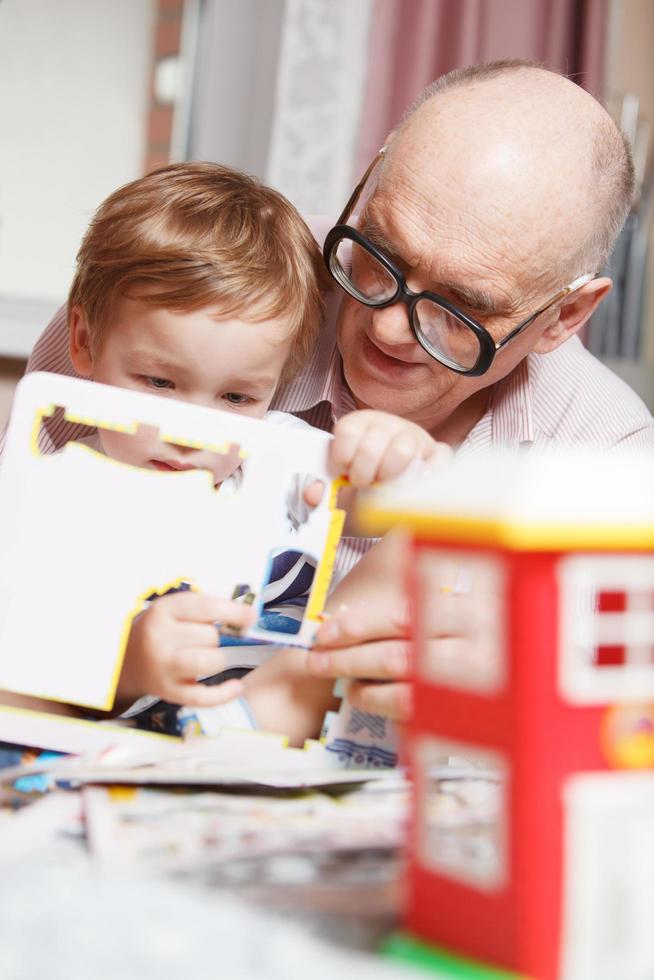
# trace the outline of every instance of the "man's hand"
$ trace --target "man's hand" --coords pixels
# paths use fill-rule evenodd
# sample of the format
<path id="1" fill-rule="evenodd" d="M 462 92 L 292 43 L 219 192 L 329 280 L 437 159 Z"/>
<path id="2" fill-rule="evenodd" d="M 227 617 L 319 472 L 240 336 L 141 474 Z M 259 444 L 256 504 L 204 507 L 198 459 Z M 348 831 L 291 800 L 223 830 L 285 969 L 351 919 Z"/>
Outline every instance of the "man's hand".
<path id="1" fill-rule="evenodd" d="M 412 703 L 411 686 L 407 680 L 409 673 L 409 650 L 407 608 L 405 602 L 401 602 L 380 607 L 374 602 L 358 604 L 343 610 L 321 625 L 318 631 L 314 648 L 308 655 L 307 662 L 310 672 L 319 677 L 347 678 L 351 680 L 347 690 L 347 698 L 354 705 L 364 711 L 385 716 L 397 721 L 406 721 L 410 715 Z"/>
<path id="2" fill-rule="evenodd" d="M 406 681 L 411 672 L 408 615 L 406 603 L 400 600 L 397 587 L 394 593 L 387 591 L 380 599 L 371 592 L 367 601 L 358 598 L 332 613 L 319 630 L 314 648 L 307 657 L 308 668 L 315 676 L 352 679 L 347 691 L 347 699 L 358 708 L 399 721 L 407 721 L 412 709 L 411 685 Z M 485 576 L 482 570 L 471 571 L 465 592 L 442 584 L 452 563 L 439 560 L 422 572 L 428 576 L 429 601 L 424 605 L 424 617 L 420 630 L 423 636 L 421 643 L 422 671 L 446 682 L 468 676 L 489 684 L 496 682 L 501 661 L 501 601 L 492 577 Z"/>
<path id="3" fill-rule="evenodd" d="M 425 429 L 414 423 L 385 412 L 369 410 L 360 410 L 348 414 L 339 420 L 334 429 L 334 438 L 329 449 L 329 468 L 334 476 L 347 475 L 352 486 L 356 488 L 364 488 L 376 482 L 393 478 L 402 474 L 413 460 L 430 461 L 439 456 L 449 457 L 451 451 L 449 447 L 434 440 Z"/>
<path id="4" fill-rule="evenodd" d="M 170 594 L 156 600 L 133 621 L 116 697 L 123 704 L 133 701 L 145 694 L 155 695 L 171 703 L 207 707 L 222 704 L 243 693 L 241 681 L 231 680 L 216 686 L 206 686 L 197 682 L 198 677 L 207 677 L 224 670 L 224 656 L 218 645 L 220 623 L 239 629 L 251 625 L 255 615 L 250 607 L 241 603 L 214 598 L 194 592 L 187 591 Z"/>

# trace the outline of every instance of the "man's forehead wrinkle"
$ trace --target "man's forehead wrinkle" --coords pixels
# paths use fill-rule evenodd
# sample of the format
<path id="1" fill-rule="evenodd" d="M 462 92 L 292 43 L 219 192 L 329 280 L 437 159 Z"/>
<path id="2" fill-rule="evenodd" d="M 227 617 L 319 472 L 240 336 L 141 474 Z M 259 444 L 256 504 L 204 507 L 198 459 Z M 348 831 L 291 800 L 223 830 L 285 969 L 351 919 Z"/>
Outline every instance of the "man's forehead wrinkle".
<path id="1" fill-rule="evenodd" d="M 520 142 L 504 137 L 496 140 L 485 162 L 472 149 L 456 129 L 438 133 L 438 128 L 448 113 L 436 113 L 436 129 L 427 135 L 419 130 L 403 133 L 390 144 L 388 165 L 372 201 L 371 213 L 385 238 L 396 246 L 395 251 L 414 268 L 421 268 L 432 282 L 468 285 L 482 295 L 468 300 L 471 309 L 481 312 L 491 305 L 504 316 L 522 310 L 532 293 L 540 299 L 537 282 L 543 267 L 552 269 L 562 238 L 551 235 L 551 221 L 539 219 L 540 208 L 565 207 L 551 196 L 545 203 L 533 193 L 535 157 Z M 513 167 L 520 167 L 521 186 L 516 197 Z M 496 187 L 489 182 L 488 168 L 495 171 Z M 559 227 L 568 228 L 565 220 Z"/>
<path id="2" fill-rule="evenodd" d="M 483 248 L 484 254 L 501 238 L 511 234 L 512 226 L 510 210 L 506 215 L 498 214 L 498 203 L 492 194 L 487 194 L 484 186 L 478 186 L 470 166 L 462 177 L 462 159 L 449 159 L 442 163 L 442 157 L 434 160 L 432 144 L 423 143 L 415 152 L 410 162 L 400 161 L 392 168 L 393 184 L 386 184 L 375 199 L 377 222 L 389 237 L 410 243 L 416 253 L 412 264 L 417 264 L 419 255 L 429 255 L 435 235 L 444 243 L 449 239 L 454 253 L 463 252 L 469 257 L 471 266 L 479 263 L 473 256 Z"/>
<path id="3" fill-rule="evenodd" d="M 377 211 L 382 206 L 385 212 L 396 209 L 408 211 L 413 218 L 427 217 L 433 209 L 434 194 L 439 192 L 426 175 L 432 171 L 428 164 L 424 167 L 421 155 L 409 150 L 398 165 L 391 161 L 378 186 L 377 191 L 371 200 L 371 204 L 377 204 Z"/>
<path id="4" fill-rule="evenodd" d="M 416 210 L 412 195 L 398 185 L 398 192 L 392 197 L 380 190 L 368 204 L 364 217 L 366 229 L 373 232 L 372 239 L 381 249 L 402 262 L 406 271 L 410 270 L 420 277 L 422 288 L 445 291 L 473 311 L 479 313 L 509 315 L 520 303 L 513 277 L 505 275 L 506 264 L 503 252 L 495 242 L 489 243 L 480 236 L 478 241 L 459 213 L 451 217 L 446 213 L 442 220 L 431 201 L 431 215 L 427 209 Z"/>
<path id="5" fill-rule="evenodd" d="M 397 242 L 393 242 L 384 232 L 375 218 L 371 208 L 367 207 L 361 216 L 359 224 L 360 229 L 364 235 L 368 238 L 379 248 L 391 257 L 403 259 L 403 256 L 398 253 L 398 247 Z"/>
<path id="6" fill-rule="evenodd" d="M 397 193 L 389 194 L 379 190 L 369 202 L 364 215 L 366 226 L 373 234 L 375 243 L 383 250 L 388 250 L 392 256 L 400 260 L 408 267 L 415 267 L 419 261 L 420 251 L 417 243 L 418 235 L 413 216 L 414 208 L 412 198 L 407 201 L 407 195 L 398 189 Z M 404 233 L 404 228 L 408 229 L 408 234 Z"/>

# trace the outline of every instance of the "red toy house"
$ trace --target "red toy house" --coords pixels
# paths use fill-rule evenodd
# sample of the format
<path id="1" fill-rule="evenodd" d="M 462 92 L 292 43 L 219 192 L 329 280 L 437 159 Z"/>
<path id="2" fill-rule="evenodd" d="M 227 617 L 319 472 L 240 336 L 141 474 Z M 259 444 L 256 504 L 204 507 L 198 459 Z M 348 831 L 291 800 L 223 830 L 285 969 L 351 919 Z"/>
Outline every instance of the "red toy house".
<path id="1" fill-rule="evenodd" d="M 363 518 L 371 529 L 403 523 L 413 530 L 408 579 L 414 614 L 415 714 L 406 731 L 406 752 L 416 787 L 405 927 L 412 936 L 476 961 L 456 976 L 487 976 L 487 966 L 540 980 L 643 980 L 654 977 L 654 460 L 642 456 L 606 457 L 530 454 L 460 459 L 426 484 L 370 495 Z M 430 769 L 452 756 L 471 758 L 495 774 L 465 820 L 452 821 L 443 803 L 442 784 L 430 779 Z"/>

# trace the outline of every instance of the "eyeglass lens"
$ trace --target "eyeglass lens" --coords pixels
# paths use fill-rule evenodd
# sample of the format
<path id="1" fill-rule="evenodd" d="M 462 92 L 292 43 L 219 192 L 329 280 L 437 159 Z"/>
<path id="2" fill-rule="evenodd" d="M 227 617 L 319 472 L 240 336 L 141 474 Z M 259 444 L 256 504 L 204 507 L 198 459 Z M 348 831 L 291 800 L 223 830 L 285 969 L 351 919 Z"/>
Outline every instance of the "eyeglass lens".
<path id="1" fill-rule="evenodd" d="M 413 328 L 420 343 L 435 358 L 453 367 L 470 371 L 477 363 L 480 352 L 480 343 L 475 333 L 462 321 L 432 300 L 422 298 L 413 304 L 412 320 Z M 333 246 L 330 256 L 330 264 L 332 272 L 343 287 L 357 300 L 371 306 L 381 306 L 397 297 L 400 287 L 394 275 L 379 262 L 373 254 L 354 241 L 342 238 Z"/>
<path id="2" fill-rule="evenodd" d="M 392 299 L 398 293 L 398 284 L 394 276 L 369 252 L 355 242 L 348 239 L 341 239 L 331 253 L 332 270 L 346 289 L 356 298 L 370 305 L 380 305 Z"/>
<path id="3" fill-rule="evenodd" d="M 419 299 L 413 308 L 413 325 L 424 347 L 435 356 L 446 363 L 465 370 L 471 370 L 477 363 L 480 352 L 480 344 L 476 335 L 466 324 L 437 304 L 427 299 Z"/>

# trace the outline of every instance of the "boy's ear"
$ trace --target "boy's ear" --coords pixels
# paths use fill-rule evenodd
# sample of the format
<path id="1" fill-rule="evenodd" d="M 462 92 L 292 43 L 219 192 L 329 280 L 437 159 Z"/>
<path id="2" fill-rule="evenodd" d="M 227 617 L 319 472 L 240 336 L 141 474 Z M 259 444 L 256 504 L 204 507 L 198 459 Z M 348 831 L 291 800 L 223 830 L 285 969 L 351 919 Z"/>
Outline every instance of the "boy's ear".
<path id="1" fill-rule="evenodd" d="M 558 315 L 546 328 L 533 348 L 536 353 L 547 353 L 554 350 L 570 337 L 581 329 L 588 320 L 612 287 L 612 281 L 607 277 L 598 277 L 572 293 L 562 302 L 558 311 Z"/>
<path id="2" fill-rule="evenodd" d="M 72 309 L 69 316 L 69 348 L 72 365 L 77 373 L 84 377 L 91 377 L 93 370 L 93 359 L 90 347 L 90 333 L 84 310 L 76 304 Z"/>

